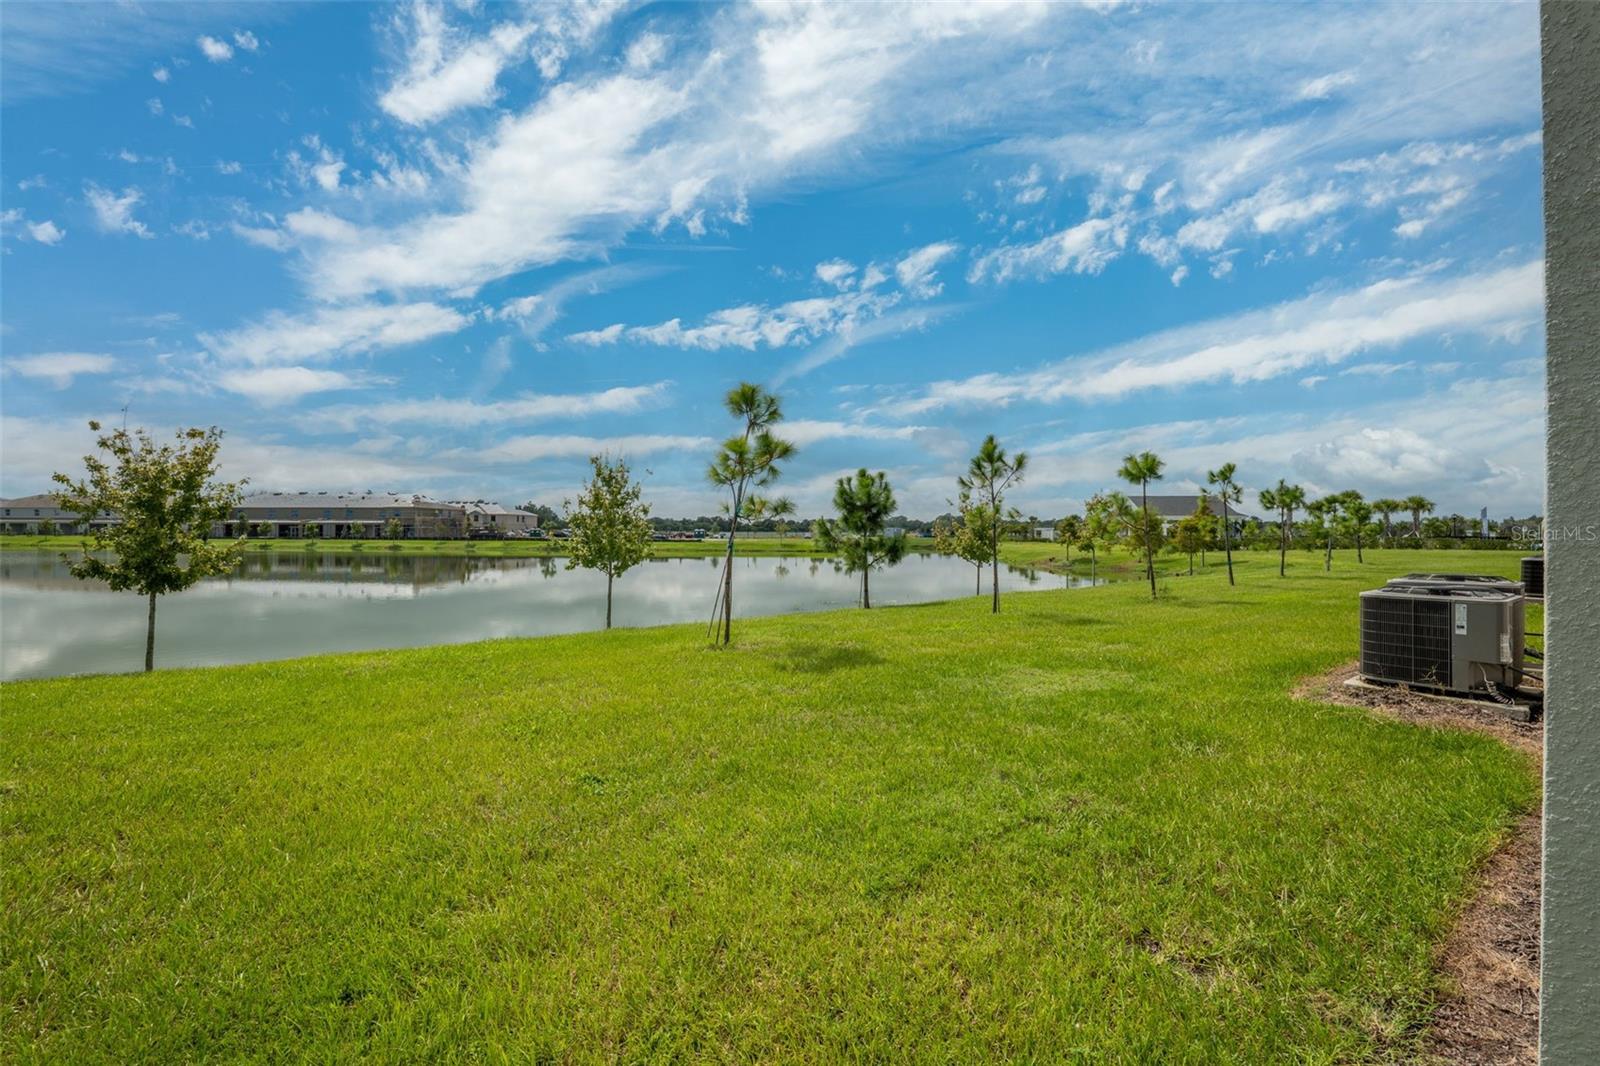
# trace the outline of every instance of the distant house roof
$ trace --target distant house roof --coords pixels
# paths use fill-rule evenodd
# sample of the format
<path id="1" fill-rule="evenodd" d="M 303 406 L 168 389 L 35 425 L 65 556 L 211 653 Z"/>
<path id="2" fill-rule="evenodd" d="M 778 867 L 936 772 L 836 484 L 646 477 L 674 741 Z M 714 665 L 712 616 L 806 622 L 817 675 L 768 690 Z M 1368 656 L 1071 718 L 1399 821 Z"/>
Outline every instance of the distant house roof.
<path id="1" fill-rule="evenodd" d="M 1153 494 L 1148 497 L 1148 506 L 1163 519 L 1180 519 L 1195 513 L 1200 494 L 1158 495 Z M 1221 498 L 1208 494 L 1206 498 L 1209 509 L 1214 515 L 1221 516 L 1223 509 Z M 1238 505 L 1230 503 L 1228 507 L 1229 518 L 1250 519 L 1254 516 L 1240 509 Z M 1130 492 L 1129 497 L 1136 505 L 1141 501 L 1137 492 Z"/>
<path id="2" fill-rule="evenodd" d="M 36 508 L 60 508 L 60 502 L 58 497 L 54 492 L 7 499 L 0 499 L 0 506 L 7 507 Z"/>
<path id="3" fill-rule="evenodd" d="M 519 509 L 509 508 L 497 503 L 469 502 L 462 504 L 466 509 L 470 513 L 492 516 L 510 515 L 517 516 L 527 516 L 531 513 Z"/>
<path id="4" fill-rule="evenodd" d="M 420 505 L 431 506 L 452 506 L 420 494 L 366 493 L 342 493 L 334 492 L 300 493 L 268 492 L 248 495 L 241 504 L 246 507 L 324 507 L 400 508 Z"/>

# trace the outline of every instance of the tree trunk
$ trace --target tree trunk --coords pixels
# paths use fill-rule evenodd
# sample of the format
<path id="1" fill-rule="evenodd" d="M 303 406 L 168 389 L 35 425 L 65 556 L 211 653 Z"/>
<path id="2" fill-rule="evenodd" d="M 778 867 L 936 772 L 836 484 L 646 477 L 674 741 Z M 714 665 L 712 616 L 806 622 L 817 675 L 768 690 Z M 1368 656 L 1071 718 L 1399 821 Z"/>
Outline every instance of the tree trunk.
<path id="1" fill-rule="evenodd" d="M 1234 574 L 1231 553 L 1231 533 L 1228 520 L 1228 500 L 1225 495 L 1222 502 L 1224 506 L 1223 517 L 1223 527 L 1225 550 L 1227 557 L 1228 578 L 1231 587 L 1235 584 Z"/>
<path id="2" fill-rule="evenodd" d="M 1097 583 L 1097 552 L 1093 545 L 1091 545 L 1091 587 Z"/>
<path id="3" fill-rule="evenodd" d="M 975 575 L 976 579 L 975 588 L 975 595 L 981 596 L 981 583 L 983 566 L 980 564 L 975 564 Z"/>
<path id="4" fill-rule="evenodd" d="M 1143 511 L 1144 541 L 1148 577 L 1152 599 L 1157 599 L 1153 568 L 1153 554 L 1151 538 L 1151 518 L 1148 507 L 1147 482 L 1141 482 L 1141 506 Z"/>
<path id="5" fill-rule="evenodd" d="M 1288 520 L 1282 516 L 1284 512 L 1280 512 L 1280 577 L 1286 576 L 1286 554 L 1288 543 Z"/>
<path id="6" fill-rule="evenodd" d="M 742 503 L 742 486 L 735 492 L 733 504 L 730 514 L 730 522 L 726 547 L 722 605 L 723 612 L 721 642 L 724 646 L 731 642 L 731 591 L 736 531 L 739 511 Z"/>
<path id="7" fill-rule="evenodd" d="M 153 671 L 156 615 L 156 593 L 152 592 L 148 594 L 148 606 L 147 631 L 144 668 L 147 673 Z"/>
<path id="8" fill-rule="evenodd" d="M 991 546 L 992 556 L 991 563 L 992 583 L 992 613 L 999 613 L 1000 607 L 1000 602 L 998 590 L 998 552 L 999 524 L 1000 518 L 996 500 L 995 507 L 994 525 L 991 532 Z"/>
<path id="9" fill-rule="evenodd" d="M 1327 538 L 1325 554 L 1325 572 L 1331 572 L 1331 563 L 1333 552 L 1333 535 L 1330 531 Z"/>
<path id="10" fill-rule="evenodd" d="M 1362 544 L 1359 529 L 1358 529 L 1355 535 L 1355 545 L 1358 557 L 1358 564 L 1363 563 L 1364 561 L 1362 553 Z"/>
<path id="11" fill-rule="evenodd" d="M 1193 577 L 1194 571 L 1194 553 L 1190 552 L 1189 555 L 1189 560 L 1188 575 Z"/>
<path id="12" fill-rule="evenodd" d="M 612 597 L 613 575 L 608 571 L 607 579 L 606 615 L 605 627 L 608 631 L 612 626 Z"/>
<path id="13" fill-rule="evenodd" d="M 863 609 L 871 609 L 870 597 L 869 580 L 870 567 L 865 567 L 862 572 L 862 582 L 861 593 Z"/>

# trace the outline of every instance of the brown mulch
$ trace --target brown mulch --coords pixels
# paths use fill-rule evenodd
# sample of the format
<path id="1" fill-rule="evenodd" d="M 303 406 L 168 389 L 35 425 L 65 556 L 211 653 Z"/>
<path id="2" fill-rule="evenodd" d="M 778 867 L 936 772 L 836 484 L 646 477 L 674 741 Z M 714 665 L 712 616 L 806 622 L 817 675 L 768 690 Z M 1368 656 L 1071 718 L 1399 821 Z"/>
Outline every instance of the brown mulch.
<path id="1" fill-rule="evenodd" d="M 1438 963 L 1447 992 L 1436 1012 L 1425 1043 L 1434 1062 L 1479 1066 L 1534 1066 L 1537 1062 L 1539 983 L 1541 863 L 1541 816 L 1537 810 L 1519 821 L 1508 840 L 1484 862 L 1478 890 L 1440 951 Z M 1359 707 L 1419 724 L 1486 733 L 1542 761 L 1543 724 L 1511 721 L 1492 708 L 1446 700 L 1402 688 L 1360 689 L 1343 683 L 1358 672 L 1352 663 L 1304 681 L 1294 692 L 1297 697 L 1318 702 Z"/>

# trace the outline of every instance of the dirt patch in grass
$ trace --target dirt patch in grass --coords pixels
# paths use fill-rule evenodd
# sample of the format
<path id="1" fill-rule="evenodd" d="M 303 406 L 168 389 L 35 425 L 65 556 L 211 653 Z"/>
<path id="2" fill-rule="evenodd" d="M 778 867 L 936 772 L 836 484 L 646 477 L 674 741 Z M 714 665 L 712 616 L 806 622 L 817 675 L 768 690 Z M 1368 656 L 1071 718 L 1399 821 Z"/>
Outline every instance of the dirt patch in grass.
<path id="1" fill-rule="evenodd" d="M 1443 946 L 1438 962 L 1448 992 L 1437 1009 L 1425 1043 L 1432 1061 L 1475 1066 L 1531 1066 L 1537 1062 L 1539 986 L 1541 862 L 1541 816 L 1537 810 L 1519 821 L 1507 842 L 1488 859 L 1481 870 L 1478 891 Z M 1356 706 L 1416 723 L 1488 733 L 1542 761 L 1543 724 L 1509 721 L 1491 708 L 1480 708 L 1400 688 L 1375 690 L 1348 686 L 1344 682 L 1358 673 L 1356 664 L 1348 664 L 1304 681 L 1295 691 L 1298 697 L 1319 702 Z"/>
<path id="2" fill-rule="evenodd" d="M 1519 722 L 1508 719 L 1494 706 L 1441 698 L 1403 687 L 1353 687 L 1345 683 L 1359 674 L 1358 664 L 1349 663 L 1301 682 L 1293 693 L 1298 698 L 1323 703 L 1359 707 L 1414 723 L 1486 733 L 1496 737 L 1512 747 L 1542 759 L 1543 728 L 1540 722 Z"/>

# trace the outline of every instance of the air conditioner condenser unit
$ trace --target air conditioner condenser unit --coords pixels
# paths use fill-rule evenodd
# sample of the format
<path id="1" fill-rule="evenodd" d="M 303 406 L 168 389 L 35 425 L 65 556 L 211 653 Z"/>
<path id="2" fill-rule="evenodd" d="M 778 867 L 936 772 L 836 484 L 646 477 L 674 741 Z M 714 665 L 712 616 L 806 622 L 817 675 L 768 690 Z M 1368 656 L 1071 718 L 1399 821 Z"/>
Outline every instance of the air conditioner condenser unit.
<path id="1" fill-rule="evenodd" d="M 1525 601 L 1520 591 L 1427 583 L 1391 585 L 1361 593 L 1361 677 L 1370 681 L 1397 683 L 1469 694 L 1498 692 L 1516 688 L 1524 673 Z"/>

